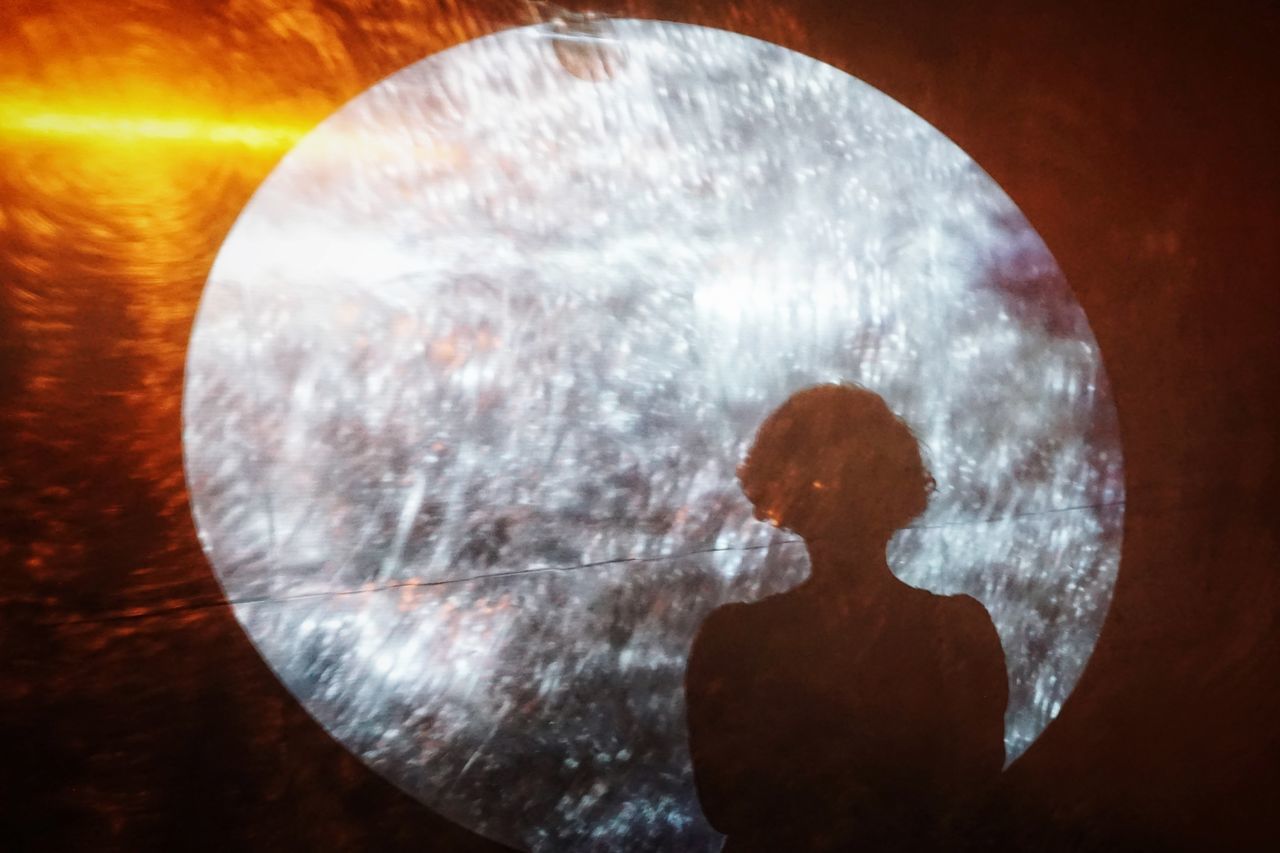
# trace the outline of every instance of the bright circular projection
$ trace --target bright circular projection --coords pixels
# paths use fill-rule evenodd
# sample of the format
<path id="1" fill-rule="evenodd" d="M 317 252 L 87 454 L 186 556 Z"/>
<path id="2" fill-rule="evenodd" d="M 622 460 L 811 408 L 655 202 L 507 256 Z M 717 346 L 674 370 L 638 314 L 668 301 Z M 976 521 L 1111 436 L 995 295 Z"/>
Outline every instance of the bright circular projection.
<path id="1" fill-rule="evenodd" d="M 808 572 L 803 544 L 754 520 L 734 470 L 761 420 L 795 390 L 817 382 L 852 380 L 879 392 L 918 433 L 939 486 L 928 513 L 894 540 L 890 561 L 904 581 L 942 593 L 968 592 L 987 606 L 1005 646 L 1011 691 L 1006 723 L 1008 759 L 1017 758 L 1056 715 L 1088 660 L 1107 609 L 1118 567 L 1123 502 L 1120 440 L 1096 342 L 1046 246 L 1000 188 L 952 142 L 897 102 L 841 71 L 776 45 L 723 31 L 651 21 L 616 21 L 612 73 L 592 79 L 566 71 L 545 28 L 519 28 L 466 43 L 400 71 L 345 106 L 290 152 L 245 209 L 215 261 L 193 334 L 185 392 L 184 441 L 189 485 L 202 543 L 243 627 L 287 687 L 336 739 L 431 808 L 489 837 L 532 850 L 717 850 L 720 840 L 698 811 L 686 741 L 682 679 L 691 638 L 711 608 L 788 589 Z"/>

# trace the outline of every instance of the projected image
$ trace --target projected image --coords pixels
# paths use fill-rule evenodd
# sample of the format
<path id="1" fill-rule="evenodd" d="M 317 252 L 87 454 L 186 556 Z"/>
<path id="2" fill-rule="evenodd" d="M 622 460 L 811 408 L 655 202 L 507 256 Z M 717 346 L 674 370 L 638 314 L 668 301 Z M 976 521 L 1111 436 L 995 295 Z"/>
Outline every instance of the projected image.
<path id="1" fill-rule="evenodd" d="M 803 540 L 757 519 L 735 473 L 763 420 L 798 390 L 821 383 L 855 383 L 877 394 L 912 430 L 935 483 L 927 508 L 890 542 L 890 567 L 901 581 L 937 593 L 967 593 L 986 607 L 1006 659 L 1005 762 L 1016 760 L 1058 713 L 1086 664 L 1105 616 L 1119 562 L 1123 501 L 1120 442 L 1098 348 L 1068 285 L 1041 239 L 1001 189 L 963 151 L 909 110 L 852 76 L 785 48 L 728 32 L 653 21 L 611 21 L 608 73 L 581 73 L 544 26 L 510 30 L 464 44 L 407 68 L 364 92 L 291 150 L 241 214 L 213 266 L 191 341 L 183 409 L 188 482 L 202 544 L 246 632 L 291 692 L 339 742 L 432 809 L 491 838 L 529 850 L 717 850 L 723 842 L 698 807 L 686 729 L 684 675 L 693 638 L 712 609 L 793 589 L 810 573 Z"/>

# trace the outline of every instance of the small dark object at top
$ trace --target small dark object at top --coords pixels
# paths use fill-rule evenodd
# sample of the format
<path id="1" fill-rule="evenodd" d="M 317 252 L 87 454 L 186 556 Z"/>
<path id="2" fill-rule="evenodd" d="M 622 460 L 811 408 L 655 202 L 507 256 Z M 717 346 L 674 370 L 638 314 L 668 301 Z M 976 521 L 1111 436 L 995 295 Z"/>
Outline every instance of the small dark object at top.
<path id="1" fill-rule="evenodd" d="M 534 0 L 529 4 L 534 18 L 545 25 L 546 37 L 550 40 L 557 59 L 564 69 L 580 79 L 596 82 L 611 78 L 623 65 L 625 56 L 609 16 L 594 12 L 575 12 L 551 3 Z"/>

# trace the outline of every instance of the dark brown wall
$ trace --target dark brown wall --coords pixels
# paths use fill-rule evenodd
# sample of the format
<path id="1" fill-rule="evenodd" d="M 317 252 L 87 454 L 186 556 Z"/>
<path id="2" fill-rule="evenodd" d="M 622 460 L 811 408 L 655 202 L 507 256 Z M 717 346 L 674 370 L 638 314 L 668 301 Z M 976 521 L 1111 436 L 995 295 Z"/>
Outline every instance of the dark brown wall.
<path id="1" fill-rule="evenodd" d="M 1270 4 L 857 2 L 732 6 L 724 4 L 632 4 L 652 16 L 726 26 L 795 46 L 848 70 L 912 108 L 958 142 L 1009 192 L 1053 250 L 1089 317 L 1111 376 L 1125 443 L 1129 501 L 1123 562 L 1110 617 L 1086 674 L 1058 720 L 1011 770 L 989 821 L 992 837 L 1024 849 L 1254 849 L 1280 837 L 1270 814 L 1280 798 L 1280 693 L 1277 689 L 1280 589 L 1276 512 L 1280 278 L 1277 110 L 1280 15 Z M 309 720 L 258 657 L 225 606 L 195 541 L 182 486 L 178 408 L 182 352 L 202 282 L 223 235 L 270 161 L 203 163 L 181 183 L 144 181 L 146 166 L 120 153 L 103 178 L 70 152 L 1 140 L 0 153 L 0 419 L 0 849 L 283 849 L 354 850 L 493 849 L 446 823 L 368 771 Z M 516 16 L 518 4 L 428 13 L 418 37 L 378 36 L 367 20 L 410 13 L 393 3 L 362 15 L 337 2 L 310 5 L 333 32 L 337 53 L 281 46 L 267 26 L 237 4 L 22 3 L 0 10 L 0 76 L 26 84 L 109 89 L 113 50 L 130 52 L 129 74 L 157 74 L 234 105 L 237 85 L 312 119 L 411 59 Z"/>

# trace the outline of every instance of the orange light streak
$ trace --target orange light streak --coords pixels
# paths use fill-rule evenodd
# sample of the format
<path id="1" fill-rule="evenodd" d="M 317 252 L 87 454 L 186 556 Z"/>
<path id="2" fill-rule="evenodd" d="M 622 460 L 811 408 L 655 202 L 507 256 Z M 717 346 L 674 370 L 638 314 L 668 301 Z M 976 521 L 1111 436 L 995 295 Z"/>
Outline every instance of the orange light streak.
<path id="1" fill-rule="evenodd" d="M 259 150 L 278 151 L 291 147 L 310 128 L 300 125 L 246 121 L 232 121 L 188 115 L 165 115 L 87 110 L 53 110 L 19 102 L 0 103 L 0 135 L 38 137 L 113 144 L 160 143 L 238 146 Z"/>

